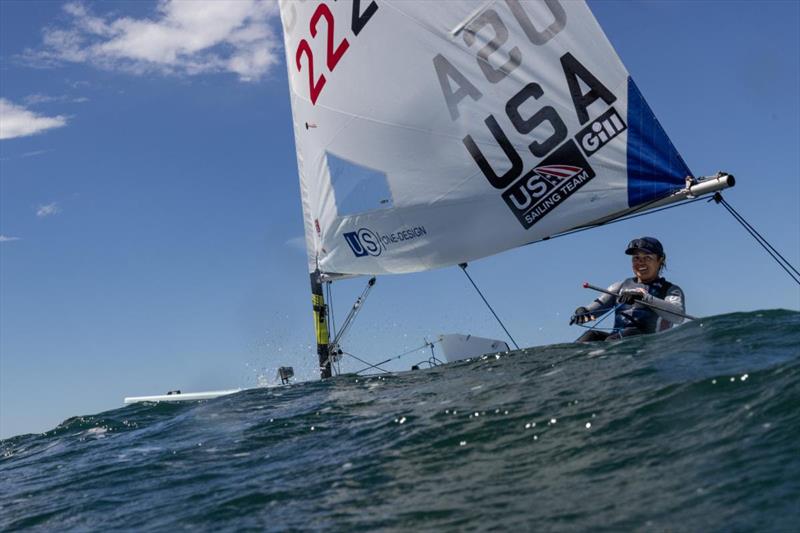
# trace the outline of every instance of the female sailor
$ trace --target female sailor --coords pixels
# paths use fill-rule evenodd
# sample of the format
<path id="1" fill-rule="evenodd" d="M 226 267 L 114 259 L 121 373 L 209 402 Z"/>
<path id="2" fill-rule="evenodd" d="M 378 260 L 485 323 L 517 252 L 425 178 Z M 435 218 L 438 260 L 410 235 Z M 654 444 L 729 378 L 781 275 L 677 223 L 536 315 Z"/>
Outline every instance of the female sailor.
<path id="1" fill-rule="evenodd" d="M 571 318 L 570 324 L 582 324 L 595 319 L 616 306 L 614 328 L 612 332 L 604 332 L 590 329 L 579 338 L 576 342 L 586 342 L 618 339 L 625 337 L 662 331 L 682 322 L 685 308 L 683 292 L 679 286 L 671 283 L 660 276 L 666 260 L 662 244 L 654 237 L 641 237 L 630 242 L 625 253 L 631 256 L 634 277 L 612 284 L 607 291 L 619 296 L 604 293 L 587 306 L 578 307 Z"/>

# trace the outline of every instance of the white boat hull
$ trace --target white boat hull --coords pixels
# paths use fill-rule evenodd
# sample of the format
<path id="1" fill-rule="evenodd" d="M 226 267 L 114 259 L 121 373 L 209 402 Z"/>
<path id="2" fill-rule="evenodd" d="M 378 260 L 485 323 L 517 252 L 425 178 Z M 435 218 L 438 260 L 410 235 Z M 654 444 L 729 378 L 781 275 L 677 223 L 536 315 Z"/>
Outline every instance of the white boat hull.
<path id="1" fill-rule="evenodd" d="M 144 396 L 128 397 L 124 398 L 124 404 L 130 404 L 144 402 L 172 402 L 193 401 L 206 400 L 237 393 L 244 389 L 231 389 L 229 390 L 207 391 L 203 392 L 185 393 L 175 393 L 162 395 Z"/>

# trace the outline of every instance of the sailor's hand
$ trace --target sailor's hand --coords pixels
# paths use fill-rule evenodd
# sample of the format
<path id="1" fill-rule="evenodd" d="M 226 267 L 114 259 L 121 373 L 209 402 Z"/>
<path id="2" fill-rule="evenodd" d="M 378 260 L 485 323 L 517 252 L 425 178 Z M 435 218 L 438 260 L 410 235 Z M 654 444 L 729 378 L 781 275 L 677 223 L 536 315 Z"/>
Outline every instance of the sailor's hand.
<path id="1" fill-rule="evenodd" d="M 569 323 L 570 325 L 577 324 L 583 324 L 592 320 L 595 320 L 596 317 L 591 313 L 590 313 L 586 307 L 581 306 L 577 308 L 571 318 Z"/>
<path id="2" fill-rule="evenodd" d="M 648 293 L 642 288 L 633 288 L 631 289 L 623 289 L 619 291 L 618 298 L 618 302 L 624 304 L 632 304 L 638 300 L 645 300 Z"/>

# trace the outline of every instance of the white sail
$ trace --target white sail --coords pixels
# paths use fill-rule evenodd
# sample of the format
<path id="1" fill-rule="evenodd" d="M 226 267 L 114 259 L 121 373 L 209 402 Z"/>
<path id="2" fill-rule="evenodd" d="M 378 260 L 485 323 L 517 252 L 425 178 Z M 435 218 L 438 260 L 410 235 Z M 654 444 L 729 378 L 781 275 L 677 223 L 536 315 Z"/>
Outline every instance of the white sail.
<path id="1" fill-rule="evenodd" d="M 344 274 L 373 274 L 410 272 L 457 264 L 513 248 L 622 212 L 682 188 L 689 171 L 652 114 L 588 7 L 581 1 L 342 0 L 318 2 L 281 1 L 281 7 L 310 271 Z"/>

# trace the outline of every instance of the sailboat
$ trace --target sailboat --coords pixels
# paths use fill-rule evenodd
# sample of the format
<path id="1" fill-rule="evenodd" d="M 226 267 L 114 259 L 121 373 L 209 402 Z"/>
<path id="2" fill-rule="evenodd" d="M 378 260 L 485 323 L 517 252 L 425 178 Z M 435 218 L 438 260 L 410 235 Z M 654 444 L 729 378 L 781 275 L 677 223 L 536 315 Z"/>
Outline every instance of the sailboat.
<path id="1" fill-rule="evenodd" d="M 696 178 L 671 142 L 584 1 L 368 0 L 305 2 L 279 1 L 284 36 L 320 376 L 329 378 L 339 350 L 337 337 L 331 335 L 324 288 L 344 278 L 407 273 L 458 265 L 557 236 L 714 193 L 735 184 L 733 176 L 725 173 Z"/>

